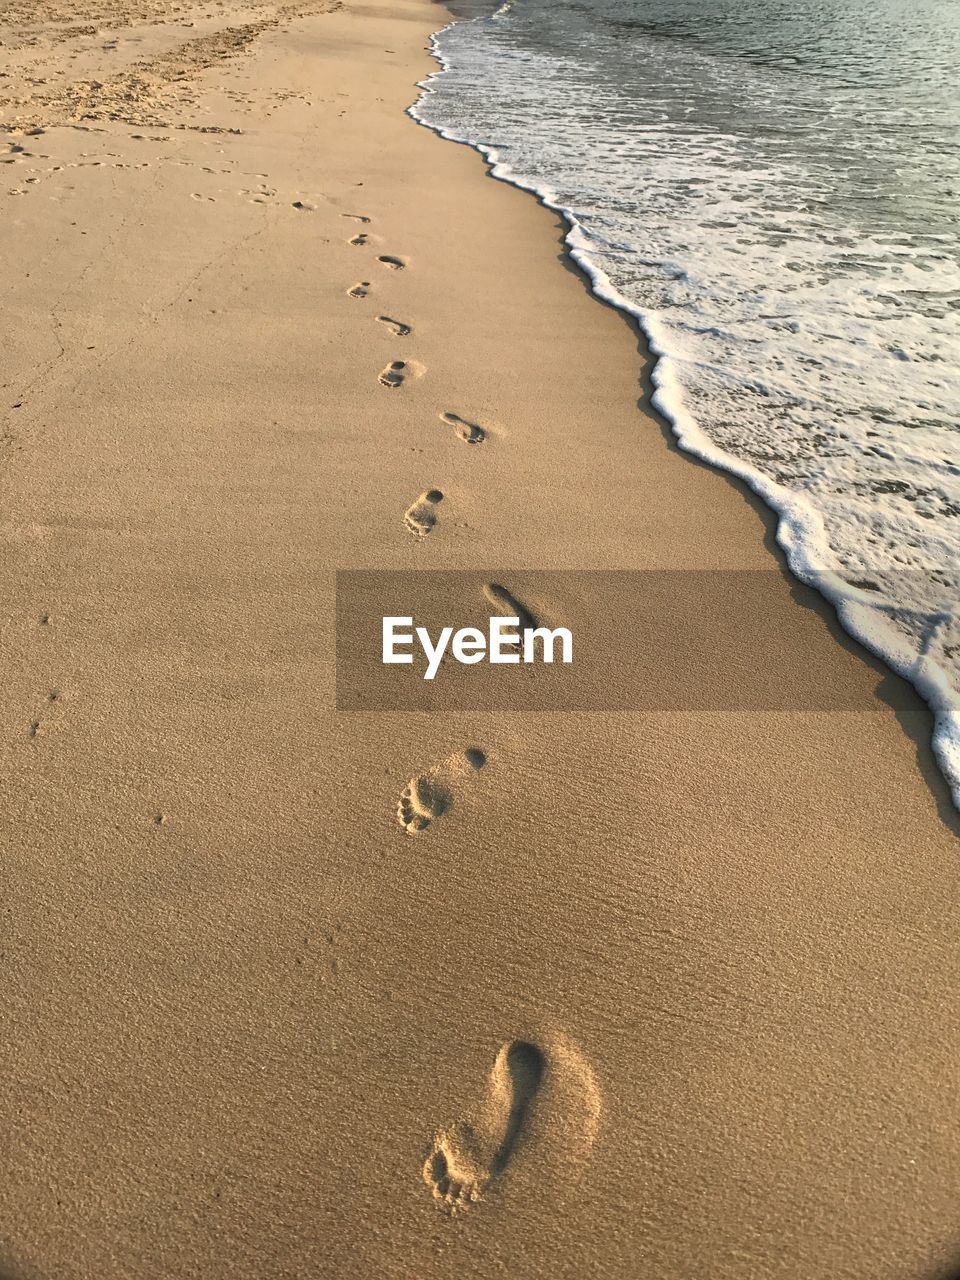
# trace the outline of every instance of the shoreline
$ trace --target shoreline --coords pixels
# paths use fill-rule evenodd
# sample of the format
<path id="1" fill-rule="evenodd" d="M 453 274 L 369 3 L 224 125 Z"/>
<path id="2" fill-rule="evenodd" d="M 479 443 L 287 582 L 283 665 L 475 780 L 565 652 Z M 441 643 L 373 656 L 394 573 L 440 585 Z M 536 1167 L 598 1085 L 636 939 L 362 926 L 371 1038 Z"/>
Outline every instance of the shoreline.
<path id="1" fill-rule="evenodd" d="M 593 297 L 620 312 L 640 334 L 644 364 L 643 380 L 653 389 L 646 408 L 663 420 L 681 452 L 744 484 L 773 516 L 777 553 L 795 581 L 817 592 L 832 610 L 845 636 L 854 642 L 858 651 L 880 660 L 884 669 L 908 684 L 930 713 L 929 754 L 949 794 L 954 828 L 960 835 L 960 700 L 940 671 L 925 671 L 923 654 L 912 654 L 893 628 L 884 622 L 884 614 L 896 610 L 896 600 L 878 605 L 871 592 L 846 581 L 840 569 L 824 570 L 815 562 L 831 558 L 821 515 L 815 508 L 763 474 L 760 470 L 716 445 L 684 406 L 683 393 L 670 366 L 672 357 L 657 321 L 618 290 L 603 270 L 589 260 L 589 238 L 572 210 L 562 205 L 548 188 L 519 178 L 493 145 L 471 140 L 430 123 L 417 111 L 433 92 L 430 82 L 450 69 L 440 49 L 439 37 L 454 24 L 472 19 L 454 16 L 451 22 L 431 35 L 429 49 L 439 68 L 418 84 L 422 94 L 407 110 L 412 119 L 447 141 L 470 148 L 482 157 L 489 177 L 524 191 L 561 220 L 564 252 L 584 278 Z M 931 783 L 939 798 L 941 788 Z"/>
<path id="2" fill-rule="evenodd" d="M 955 1020 L 960 974 L 949 943 L 960 882 L 953 811 L 922 744 L 923 706 L 912 690 L 846 639 L 822 598 L 785 575 L 766 508 L 737 481 L 682 453 L 650 401 L 640 330 L 595 294 L 564 248 L 557 216 L 406 115 L 438 11 L 431 2 L 347 3 L 331 13 L 286 17 L 230 55 L 120 107 L 93 93 L 94 116 L 18 139 L 3 185 L 11 342 L 7 425 L 15 440 L 0 462 L 0 587 L 9 690 L 0 707 L 0 809 L 7 868 L 0 1002 L 11 1058 L 1 1092 L 0 1269 L 13 1280 L 262 1280 L 262 1276 L 636 1275 L 638 1263 L 667 1280 L 709 1271 L 714 1280 L 930 1280 L 959 1256 L 952 1189 L 960 1174 Z M 787 659 L 821 664 L 864 711 L 375 714 L 334 712 L 334 575 L 338 569 L 455 570 L 509 581 L 520 570 L 771 569 Z M 252 19 L 198 9 L 151 25 L 126 17 L 108 38 L 78 34 L 27 48 L 49 99 L 79 74 L 130 92 L 135 61 L 179 58 L 183 44 Z M 543 605 L 560 623 L 591 603 L 556 591 Z M 744 676 L 733 667 L 722 676 L 733 700 Z"/>

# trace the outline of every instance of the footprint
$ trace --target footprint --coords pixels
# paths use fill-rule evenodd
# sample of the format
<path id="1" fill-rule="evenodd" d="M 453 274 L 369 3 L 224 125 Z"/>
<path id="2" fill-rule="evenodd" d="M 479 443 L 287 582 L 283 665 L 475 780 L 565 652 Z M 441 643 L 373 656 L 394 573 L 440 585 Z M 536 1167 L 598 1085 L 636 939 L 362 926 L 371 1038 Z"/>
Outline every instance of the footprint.
<path id="1" fill-rule="evenodd" d="M 370 286 L 370 282 L 359 282 L 347 291 L 349 297 L 356 299 L 362 299 L 368 296 Z"/>
<path id="2" fill-rule="evenodd" d="M 368 216 L 346 213 L 341 213 L 340 216 L 351 220 L 355 220 L 363 224 L 369 224 L 371 220 Z"/>
<path id="3" fill-rule="evenodd" d="M 277 194 L 276 189 L 261 183 L 257 188 L 244 188 L 240 190 L 239 194 L 247 198 L 250 203 L 268 204 L 272 203 Z M 293 207 L 305 208 L 301 201 Z"/>
<path id="4" fill-rule="evenodd" d="M 421 539 L 431 533 L 437 522 L 436 506 L 443 500 L 443 493 L 435 488 L 423 493 L 407 510 L 404 514 L 404 522 L 410 532 Z"/>
<path id="5" fill-rule="evenodd" d="M 505 1171 L 522 1136 L 531 1106 L 541 1086 L 546 1064 L 544 1055 L 537 1046 L 527 1041 L 516 1040 L 504 1044 L 499 1051 L 489 1076 L 487 1094 L 476 1117 L 456 1124 L 437 1134 L 423 1168 L 423 1177 L 435 1197 L 453 1213 L 480 1199 L 489 1183 Z"/>
<path id="6" fill-rule="evenodd" d="M 486 431 L 477 424 L 467 421 L 457 414 L 450 412 L 444 412 L 439 415 L 442 421 L 452 426 L 460 438 L 469 444 L 480 444 L 486 439 Z"/>
<path id="7" fill-rule="evenodd" d="M 497 616 L 519 618 L 519 630 L 534 629 L 539 625 L 534 614 L 504 587 L 497 583 L 490 583 L 485 585 L 483 589 L 485 597 L 499 612 Z"/>
<path id="8" fill-rule="evenodd" d="M 454 790 L 457 782 L 482 768 L 486 762 L 486 754 L 478 748 L 470 748 L 448 758 L 439 765 L 411 779 L 402 792 L 397 804 L 397 821 L 408 834 L 419 834 L 452 806 Z"/>
<path id="9" fill-rule="evenodd" d="M 403 270 L 407 264 L 406 260 L 397 256 L 387 255 L 382 255 L 378 257 L 378 261 L 388 267 L 395 270 Z"/>
<path id="10" fill-rule="evenodd" d="M 394 390 L 401 387 L 407 375 L 407 362 L 399 360 L 394 361 L 383 370 L 379 376 L 379 382 L 384 386 Z"/>
<path id="11" fill-rule="evenodd" d="M 359 234 L 351 238 L 348 243 L 355 247 L 365 247 L 369 242 L 369 237 L 367 233 L 359 233 Z"/>
<path id="12" fill-rule="evenodd" d="M 292 207 L 301 211 L 311 212 L 316 210 L 317 206 L 313 203 L 309 201 L 298 200 L 293 202 L 292 203 Z"/>
<path id="13" fill-rule="evenodd" d="M 386 316 L 381 315 L 377 317 L 378 321 L 386 326 L 397 336 L 408 336 L 412 331 L 411 326 Z"/>

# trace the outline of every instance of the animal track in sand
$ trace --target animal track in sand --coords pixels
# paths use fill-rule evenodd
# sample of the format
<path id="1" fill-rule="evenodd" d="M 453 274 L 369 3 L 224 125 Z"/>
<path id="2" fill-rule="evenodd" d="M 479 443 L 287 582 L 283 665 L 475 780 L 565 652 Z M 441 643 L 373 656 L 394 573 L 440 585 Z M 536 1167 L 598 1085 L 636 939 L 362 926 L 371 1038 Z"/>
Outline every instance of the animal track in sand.
<path id="1" fill-rule="evenodd" d="M 368 296 L 370 286 L 370 282 L 359 282 L 347 291 L 348 296 L 355 299 L 362 299 Z"/>
<path id="2" fill-rule="evenodd" d="M 369 242 L 369 237 L 367 233 L 362 232 L 351 238 L 348 242 L 351 246 L 358 247 L 365 247 Z"/>
<path id="3" fill-rule="evenodd" d="M 404 522 L 409 531 L 421 539 L 431 533 L 435 526 L 438 518 L 436 510 L 437 505 L 442 501 L 444 496 L 440 490 L 433 489 L 424 492 L 404 513 Z"/>
<path id="4" fill-rule="evenodd" d="M 480 769 L 486 764 L 486 755 L 481 749 L 473 747 L 445 759 L 440 765 L 410 779 L 400 795 L 397 805 L 397 821 L 407 834 L 420 834 L 452 806 L 456 783 Z"/>
<path id="5" fill-rule="evenodd" d="M 468 444 L 480 444 L 486 439 L 486 432 L 479 424 L 473 423 L 452 412 L 443 412 L 439 415 L 441 420 L 453 427 L 459 437 Z"/>
<path id="6" fill-rule="evenodd" d="M 377 260 L 384 265 L 391 269 L 397 270 L 401 270 L 405 268 L 407 264 L 407 260 L 393 255 L 380 255 Z"/>
<path id="7" fill-rule="evenodd" d="M 539 625 L 534 614 L 527 608 L 509 591 L 499 583 L 489 583 L 484 586 L 483 591 L 486 598 L 498 611 L 498 616 L 507 617 L 517 617 L 519 621 L 519 630 L 534 629 Z"/>
<path id="8" fill-rule="evenodd" d="M 397 336 L 408 336 L 412 331 L 412 327 L 404 323 L 383 315 L 379 315 L 376 319 L 388 328 Z"/>
<path id="9" fill-rule="evenodd" d="M 460 1122 L 437 1134 L 423 1168 L 423 1177 L 435 1197 L 453 1213 L 479 1199 L 490 1182 L 500 1176 L 507 1167 L 523 1134 L 531 1107 L 540 1089 L 546 1066 L 544 1055 L 536 1045 L 522 1040 L 514 1040 L 501 1046 L 490 1073 L 486 1097 L 475 1120 Z"/>
<path id="10" fill-rule="evenodd" d="M 368 216 L 348 213 L 341 213 L 340 216 L 344 218 L 357 221 L 363 224 L 368 224 L 372 221 Z"/>

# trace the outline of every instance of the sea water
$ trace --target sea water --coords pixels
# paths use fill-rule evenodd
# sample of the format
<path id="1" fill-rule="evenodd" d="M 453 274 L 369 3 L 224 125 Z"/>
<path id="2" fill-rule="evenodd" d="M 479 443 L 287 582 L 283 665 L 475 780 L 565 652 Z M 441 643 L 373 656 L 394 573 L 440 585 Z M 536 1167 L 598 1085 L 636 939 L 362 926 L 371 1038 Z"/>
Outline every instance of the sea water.
<path id="1" fill-rule="evenodd" d="M 656 400 L 683 448 L 744 479 L 779 515 L 778 539 L 795 574 L 831 598 L 846 629 L 914 683 L 936 714 L 934 749 L 960 806 L 960 3 L 955 0 L 556 0 L 510 0 L 494 13 L 479 0 L 460 0 L 461 19 L 433 38 L 442 71 L 431 77 L 412 113 L 421 122 L 485 152 L 497 175 L 534 191 L 567 218 L 569 249 L 600 295 L 637 315 L 656 356 Z"/>

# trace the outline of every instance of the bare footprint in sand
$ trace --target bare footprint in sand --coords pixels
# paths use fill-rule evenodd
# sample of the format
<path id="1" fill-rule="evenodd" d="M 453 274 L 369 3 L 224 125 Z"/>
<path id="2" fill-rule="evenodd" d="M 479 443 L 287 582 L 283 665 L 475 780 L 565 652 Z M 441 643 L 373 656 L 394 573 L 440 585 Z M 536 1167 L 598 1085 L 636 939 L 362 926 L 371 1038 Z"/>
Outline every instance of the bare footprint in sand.
<path id="1" fill-rule="evenodd" d="M 452 412 L 442 412 L 439 416 L 442 421 L 453 427 L 460 439 L 469 444 L 480 444 L 486 439 L 486 431 L 478 424 L 467 421 L 457 414 Z"/>
<path id="2" fill-rule="evenodd" d="M 425 366 L 414 361 L 394 360 L 379 374 L 379 380 L 382 385 L 390 389 L 399 389 L 406 381 L 420 378 L 426 371 Z"/>
<path id="3" fill-rule="evenodd" d="M 391 255 L 380 255 L 377 260 L 384 265 L 391 269 L 398 270 L 404 269 L 407 264 L 406 260 L 400 257 Z"/>
<path id="4" fill-rule="evenodd" d="M 568 1186 L 582 1176 L 589 1164 L 603 1116 L 602 1096 L 594 1072 L 577 1045 L 562 1032 L 549 1031 L 538 1043 L 520 1038 L 504 1043 L 496 1056 L 481 1104 L 458 1122 L 436 1133 L 421 1173 L 437 1201 L 452 1214 L 482 1198 L 486 1189 L 506 1171 L 514 1158 L 526 1147 L 526 1155 L 537 1160 L 536 1179 L 541 1190 L 558 1178 Z"/>
<path id="5" fill-rule="evenodd" d="M 489 1183 L 500 1176 L 507 1167 L 522 1136 L 530 1109 L 541 1086 L 546 1065 L 543 1053 L 536 1045 L 521 1039 L 505 1043 L 499 1051 L 489 1076 L 487 1093 L 475 1118 L 455 1124 L 437 1134 L 423 1168 L 423 1177 L 435 1197 L 453 1213 L 480 1199 Z"/>
<path id="6" fill-rule="evenodd" d="M 437 489 L 432 489 L 421 494 L 418 498 L 404 513 L 404 522 L 409 531 L 421 539 L 431 533 L 437 522 L 438 518 L 436 508 L 443 499 L 443 493 Z"/>
<path id="7" fill-rule="evenodd" d="M 383 315 L 379 315 L 376 319 L 388 328 L 397 336 L 408 336 L 412 331 L 411 326 L 399 321 Z"/>
<path id="8" fill-rule="evenodd" d="M 400 796 L 397 805 L 397 821 L 408 834 L 420 834 L 452 806 L 457 783 L 485 766 L 486 754 L 478 748 L 470 748 L 448 758 L 439 765 L 410 779 Z"/>
<path id="9" fill-rule="evenodd" d="M 359 233 L 348 241 L 351 246 L 358 247 L 365 247 L 369 242 L 369 237 L 367 233 Z"/>
<path id="10" fill-rule="evenodd" d="M 379 382 L 384 386 L 390 389 L 397 389 L 401 387 L 407 375 L 407 363 L 401 360 L 394 361 L 383 370 L 379 376 Z"/>
<path id="11" fill-rule="evenodd" d="M 347 291 L 348 296 L 355 299 L 362 299 L 367 297 L 370 289 L 370 282 L 359 282 Z"/>
<path id="12" fill-rule="evenodd" d="M 493 582 L 485 585 L 483 591 L 487 601 L 498 610 L 497 616 L 506 617 L 518 617 L 520 630 L 534 629 L 539 625 L 533 613 L 527 608 L 508 590 L 497 583 Z"/>

